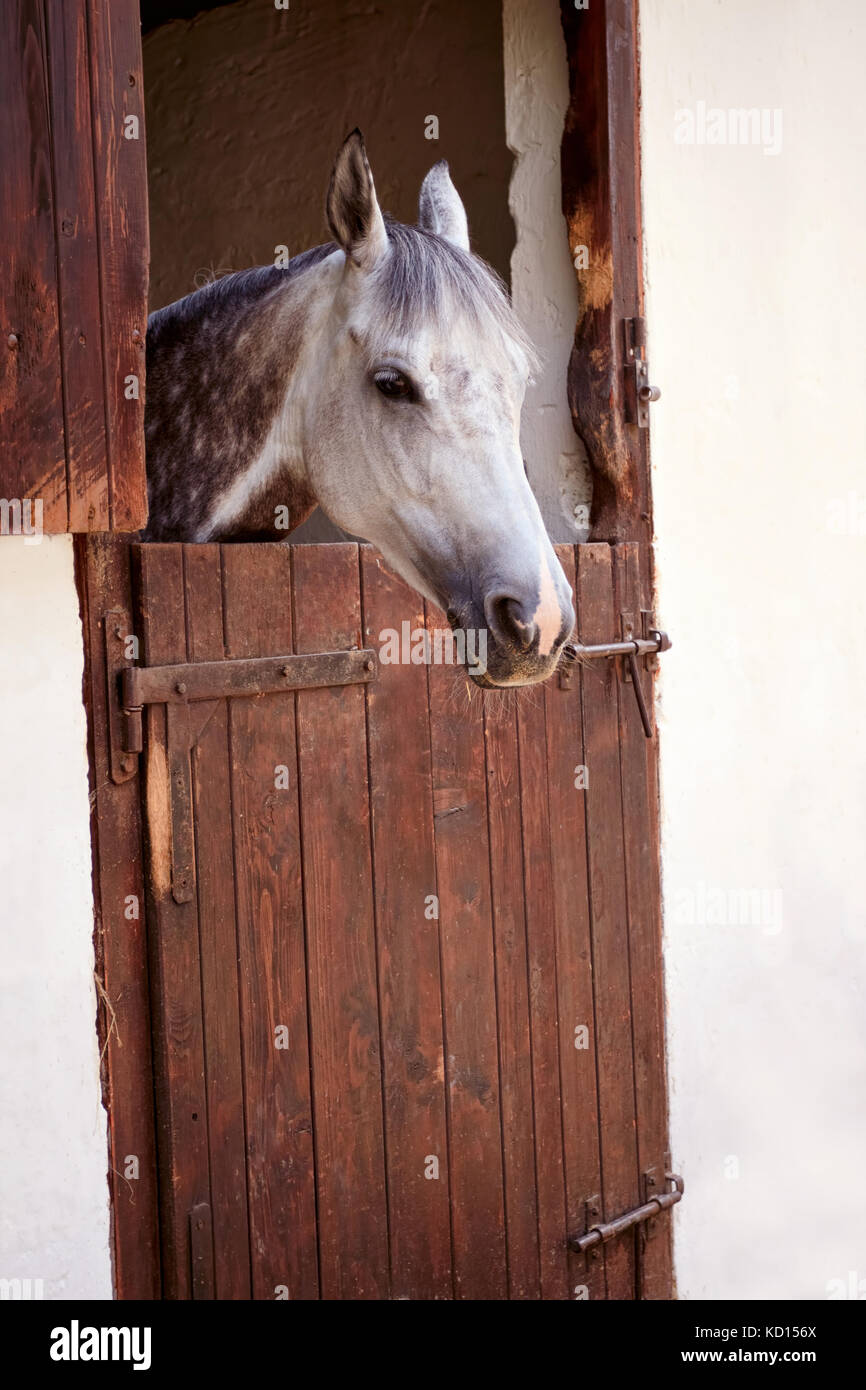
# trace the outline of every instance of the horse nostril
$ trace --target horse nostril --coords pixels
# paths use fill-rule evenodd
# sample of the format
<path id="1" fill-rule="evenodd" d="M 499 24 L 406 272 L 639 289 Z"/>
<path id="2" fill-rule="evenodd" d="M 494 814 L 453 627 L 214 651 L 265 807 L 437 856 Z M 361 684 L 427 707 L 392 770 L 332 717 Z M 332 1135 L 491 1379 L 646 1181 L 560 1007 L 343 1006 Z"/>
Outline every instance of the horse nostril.
<path id="1" fill-rule="evenodd" d="M 519 600 L 507 596 L 496 599 L 490 607 L 490 621 L 496 636 L 508 644 L 526 650 L 532 646 L 538 631 L 536 625 Z"/>

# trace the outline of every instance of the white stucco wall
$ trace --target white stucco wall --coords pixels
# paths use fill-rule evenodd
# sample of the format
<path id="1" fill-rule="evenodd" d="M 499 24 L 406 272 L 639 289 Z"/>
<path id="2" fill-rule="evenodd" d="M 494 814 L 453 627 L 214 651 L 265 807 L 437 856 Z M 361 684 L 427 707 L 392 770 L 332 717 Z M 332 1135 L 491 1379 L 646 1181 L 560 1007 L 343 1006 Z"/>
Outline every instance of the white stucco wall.
<path id="1" fill-rule="evenodd" d="M 856 1288 L 866 1298 L 866 1049 L 864 845 L 866 841 L 866 650 L 866 495 L 863 369 L 866 95 L 862 75 L 866 12 L 860 0 L 838 0 L 818 8 L 801 0 L 642 0 L 643 184 L 651 367 L 664 396 L 653 413 L 652 453 L 661 615 L 675 642 L 662 664 L 663 858 L 673 1154 L 686 1179 L 686 1198 L 676 1212 L 676 1269 L 682 1298 L 822 1298 Z M 675 143 L 676 111 L 709 107 L 782 109 L 782 149 Z M 742 921 L 736 894 L 762 890 Z"/>
<path id="2" fill-rule="evenodd" d="M 510 261 L 513 303 L 540 356 L 540 367 L 528 389 L 521 420 L 521 442 L 530 480 L 552 539 L 565 542 L 586 539 L 591 486 L 585 452 L 575 433 L 564 389 L 578 311 L 577 282 L 570 258 L 561 205 L 560 141 L 569 98 L 567 60 L 562 34 L 558 0 L 503 0 L 506 136 L 515 160 L 509 192 L 509 204 L 515 228 L 516 244 Z"/>
<path id="3" fill-rule="evenodd" d="M 0 1164 L 0 1279 L 41 1280 L 44 1298 L 111 1298 L 106 1122 L 100 1095 L 92 944 L 93 918 L 85 713 L 81 697 L 83 656 L 71 537 L 43 538 L 37 545 L 6 535 L 0 539 L 0 724 L 3 746 L 0 786 L 0 918 L 0 1029 L 4 1060 L 0 1073 L 2 1136 Z"/>

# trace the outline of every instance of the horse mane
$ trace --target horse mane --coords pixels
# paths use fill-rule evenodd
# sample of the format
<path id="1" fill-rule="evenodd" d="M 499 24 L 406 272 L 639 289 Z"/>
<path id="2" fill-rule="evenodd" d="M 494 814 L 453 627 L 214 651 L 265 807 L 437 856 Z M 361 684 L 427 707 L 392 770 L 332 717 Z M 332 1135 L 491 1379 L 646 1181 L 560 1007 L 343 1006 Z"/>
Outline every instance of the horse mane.
<path id="1" fill-rule="evenodd" d="M 410 334 L 415 323 L 433 320 L 445 328 L 458 314 L 465 315 L 483 333 L 492 325 L 523 353 L 531 369 L 538 365 L 536 351 L 513 310 L 505 283 L 485 261 L 421 227 L 408 225 L 385 216 L 390 251 L 370 276 L 376 312 L 368 329 L 367 344 L 372 353 L 386 346 L 386 339 Z M 327 258 L 338 249 L 334 242 L 321 244 L 292 258 L 285 267 L 263 266 L 225 274 L 149 315 L 148 332 L 151 343 L 163 332 L 183 333 L 185 325 L 199 324 L 205 316 L 219 322 L 279 292 L 280 288 Z"/>
<path id="2" fill-rule="evenodd" d="M 259 302 L 272 291 L 277 291 L 289 279 L 293 279 L 337 250 L 334 244 L 324 244 L 293 257 L 285 267 L 261 266 L 219 275 L 206 285 L 197 288 L 185 296 L 151 313 L 148 322 L 149 332 L 160 327 L 166 319 L 198 321 L 205 312 L 218 312 L 225 306 L 235 309 L 249 303 Z"/>

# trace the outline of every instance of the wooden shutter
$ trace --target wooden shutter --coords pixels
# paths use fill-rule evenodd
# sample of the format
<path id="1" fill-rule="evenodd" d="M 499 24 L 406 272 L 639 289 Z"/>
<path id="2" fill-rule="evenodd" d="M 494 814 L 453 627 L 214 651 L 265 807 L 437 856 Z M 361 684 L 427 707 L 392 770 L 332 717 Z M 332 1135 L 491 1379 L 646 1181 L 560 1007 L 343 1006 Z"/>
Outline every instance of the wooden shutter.
<path id="1" fill-rule="evenodd" d="M 139 10 L 135 0 L 7 0 L 0 15 L 0 77 L 4 100 L 0 120 L 0 213 L 7 250 L 0 294 L 0 465 L 1 531 L 135 531 L 145 523 L 147 511 L 143 437 L 144 355 L 147 309 L 148 228 Z"/>

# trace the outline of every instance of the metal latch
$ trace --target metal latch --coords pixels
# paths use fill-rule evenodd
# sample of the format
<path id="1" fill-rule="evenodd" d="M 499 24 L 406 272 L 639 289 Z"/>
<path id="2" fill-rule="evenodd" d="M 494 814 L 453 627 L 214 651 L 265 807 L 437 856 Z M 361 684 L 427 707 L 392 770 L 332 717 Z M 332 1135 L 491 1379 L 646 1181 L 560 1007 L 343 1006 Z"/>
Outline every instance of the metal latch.
<path id="1" fill-rule="evenodd" d="M 121 703 L 124 721 L 122 748 L 127 753 L 142 752 L 142 708 L 148 704 L 184 705 L 189 702 L 259 695 L 292 690 L 366 683 L 375 679 L 378 672 L 378 658 L 372 648 L 342 651 L 158 666 L 127 666 L 121 673 Z"/>
<path id="2" fill-rule="evenodd" d="M 653 735 L 652 721 L 643 695 L 637 663 L 638 656 L 647 658 L 648 663 L 655 661 L 660 653 L 669 650 L 672 644 L 666 632 L 651 625 L 652 614 L 643 613 L 644 631 L 640 637 L 635 633 L 633 616 L 624 612 L 621 616 L 624 640 L 600 644 L 566 643 L 561 654 L 559 671 L 560 687 L 569 688 L 575 663 L 588 659 L 623 657 L 625 662 L 624 678 L 631 680 L 646 737 L 651 739 Z"/>
<path id="3" fill-rule="evenodd" d="M 649 424 L 649 404 L 660 399 L 660 389 L 650 384 L 648 363 L 646 359 L 646 320 L 642 317 L 624 319 L 625 355 L 625 413 L 627 422 L 645 429 Z"/>
<path id="4" fill-rule="evenodd" d="M 584 1233 L 568 1236 L 569 1249 L 582 1253 L 590 1250 L 594 1247 L 608 1242 L 634 1227 L 652 1219 L 681 1200 L 684 1193 L 684 1183 L 682 1177 L 672 1172 L 665 1172 L 665 1180 L 673 1185 L 670 1190 L 651 1196 L 640 1206 L 607 1223 L 597 1223 Z"/>

